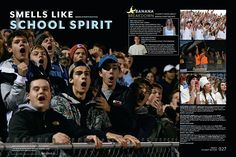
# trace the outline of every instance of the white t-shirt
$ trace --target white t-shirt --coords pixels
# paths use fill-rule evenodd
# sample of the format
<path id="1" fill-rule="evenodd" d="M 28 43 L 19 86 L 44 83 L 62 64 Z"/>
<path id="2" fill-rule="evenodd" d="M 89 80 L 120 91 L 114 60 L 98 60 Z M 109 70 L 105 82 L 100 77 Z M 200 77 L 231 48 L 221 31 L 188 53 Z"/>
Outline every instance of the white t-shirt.
<path id="1" fill-rule="evenodd" d="M 147 54 L 147 51 L 144 45 L 140 44 L 139 45 L 133 44 L 135 45 L 130 46 L 128 52 L 129 54 L 134 55 L 143 55 Z"/>
<path id="2" fill-rule="evenodd" d="M 225 40 L 226 38 L 226 30 L 223 31 L 219 30 L 217 34 L 217 37 L 216 38 Z"/>
<path id="3" fill-rule="evenodd" d="M 167 36 L 171 36 L 175 35 L 175 34 L 173 27 L 172 29 L 167 29 L 167 27 L 164 27 L 163 34 L 163 35 Z"/>
<path id="4" fill-rule="evenodd" d="M 183 31 L 182 38 L 182 40 L 192 40 L 192 29 L 190 29 L 186 27 Z"/>
<path id="5" fill-rule="evenodd" d="M 224 94 L 223 98 L 224 96 L 223 100 L 222 97 L 220 93 L 218 91 L 215 95 L 216 100 L 217 104 L 226 104 L 226 97 Z"/>
<path id="6" fill-rule="evenodd" d="M 180 97 L 181 103 L 182 104 L 187 104 L 185 103 L 189 102 L 190 98 L 189 90 L 188 86 L 186 86 L 180 85 L 180 93 L 181 99 Z"/>
<path id="7" fill-rule="evenodd" d="M 216 102 L 215 93 L 214 95 L 211 91 L 211 94 L 207 93 L 205 95 L 207 96 L 205 97 L 202 91 L 200 93 L 200 103 L 202 104 L 206 104 L 206 99 L 208 102 L 208 104 L 216 104 Z"/>
<path id="8" fill-rule="evenodd" d="M 204 40 L 204 38 L 203 33 L 204 33 L 203 29 L 196 29 L 195 32 L 195 38 L 194 36 L 195 40 Z"/>

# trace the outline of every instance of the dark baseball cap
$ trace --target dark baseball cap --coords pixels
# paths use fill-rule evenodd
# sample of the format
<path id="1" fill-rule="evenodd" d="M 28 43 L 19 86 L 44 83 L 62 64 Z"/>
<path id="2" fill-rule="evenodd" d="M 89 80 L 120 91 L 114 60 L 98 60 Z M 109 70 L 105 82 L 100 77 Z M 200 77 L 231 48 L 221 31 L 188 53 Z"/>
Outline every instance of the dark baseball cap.
<path id="1" fill-rule="evenodd" d="M 114 55 L 106 55 L 102 57 L 99 62 L 98 66 L 99 70 L 103 65 L 104 63 L 109 61 L 109 63 L 118 63 L 118 60 L 116 56 Z"/>

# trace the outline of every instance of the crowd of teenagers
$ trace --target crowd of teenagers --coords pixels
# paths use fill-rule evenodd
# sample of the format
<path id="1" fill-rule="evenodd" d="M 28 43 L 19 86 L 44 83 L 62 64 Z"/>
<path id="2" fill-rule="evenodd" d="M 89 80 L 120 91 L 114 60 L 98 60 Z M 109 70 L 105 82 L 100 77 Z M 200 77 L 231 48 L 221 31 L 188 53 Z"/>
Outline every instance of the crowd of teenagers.
<path id="1" fill-rule="evenodd" d="M 196 42 L 189 46 L 189 47 L 193 47 L 190 50 L 186 49 L 181 52 L 180 57 L 180 72 L 201 72 L 208 71 L 215 72 L 226 71 L 226 63 L 227 65 L 226 57 L 226 53 L 223 49 L 226 47 L 214 48 L 210 48 L 205 41 L 197 41 L 199 42 L 195 45 Z M 223 43 L 217 42 L 215 40 L 215 44 L 221 44 Z M 203 43 L 205 44 L 203 47 Z"/>
<path id="2" fill-rule="evenodd" d="M 182 10 L 180 14 L 180 40 L 226 40 L 226 14 L 220 13 L 213 12 L 217 10 L 210 10 L 204 11 L 196 10 L 198 11 L 190 10 Z"/>
<path id="3" fill-rule="evenodd" d="M 225 105 L 227 100 L 226 93 L 227 89 L 226 78 L 224 75 L 216 76 L 215 75 L 206 73 L 206 74 L 202 73 L 201 75 L 196 73 L 182 73 L 180 76 L 180 96 L 181 104 L 200 104 L 204 105 L 213 104 L 218 104 Z"/>
<path id="4" fill-rule="evenodd" d="M 57 144 L 68 144 L 72 142 L 82 142 L 93 141 L 98 149 L 105 141 L 114 141 L 126 147 L 128 143 L 132 143 L 135 147 L 139 147 L 141 141 L 160 141 L 160 139 L 165 139 L 169 141 L 179 141 L 179 104 L 180 98 L 179 83 L 178 79 L 179 65 L 174 65 L 167 63 L 162 70 L 163 75 L 157 74 L 157 69 L 155 66 L 147 68 L 134 76 L 131 69 L 132 64 L 135 57 L 119 51 L 111 51 L 107 52 L 104 45 L 94 43 L 90 48 L 86 43 L 77 43 L 71 47 L 59 44 L 50 32 L 46 31 L 37 35 L 31 30 L 15 30 L 1 29 L 0 48 L 0 84 L 1 88 L 0 105 L 0 134 L 1 142 L 51 142 Z"/>

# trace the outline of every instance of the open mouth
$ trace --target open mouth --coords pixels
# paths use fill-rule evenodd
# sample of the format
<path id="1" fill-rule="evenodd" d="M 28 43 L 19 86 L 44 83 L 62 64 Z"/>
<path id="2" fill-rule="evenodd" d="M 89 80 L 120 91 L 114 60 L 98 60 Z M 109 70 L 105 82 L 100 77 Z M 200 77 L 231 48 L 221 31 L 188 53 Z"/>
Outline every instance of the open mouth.
<path id="1" fill-rule="evenodd" d="M 87 85 L 87 83 L 86 82 L 82 82 L 81 85 L 82 87 L 86 87 Z"/>
<path id="2" fill-rule="evenodd" d="M 114 77 L 112 76 L 108 78 L 110 79 L 108 80 L 113 81 L 114 79 Z"/>
<path id="3" fill-rule="evenodd" d="M 52 46 L 48 46 L 47 50 L 48 48 L 48 50 L 52 50 Z"/>
<path id="4" fill-rule="evenodd" d="M 25 48 L 21 48 L 20 51 L 20 53 L 25 53 L 26 52 Z"/>
<path id="5" fill-rule="evenodd" d="M 46 100 L 45 96 L 39 96 L 38 99 L 39 101 L 43 101 Z"/>
<path id="6" fill-rule="evenodd" d="M 44 62 L 43 58 L 42 60 L 41 58 L 39 61 L 39 64 L 43 64 Z"/>

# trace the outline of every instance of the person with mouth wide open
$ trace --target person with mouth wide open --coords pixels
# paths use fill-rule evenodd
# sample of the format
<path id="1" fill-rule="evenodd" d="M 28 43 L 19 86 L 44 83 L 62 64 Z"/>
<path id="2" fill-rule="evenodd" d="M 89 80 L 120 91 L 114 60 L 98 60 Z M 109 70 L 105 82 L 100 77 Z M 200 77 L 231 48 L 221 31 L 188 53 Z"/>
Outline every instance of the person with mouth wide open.
<path id="1" fill-rule="evenodd" d="M 36 45 L 31 48 L 30 56 L 29 69 L 29 74 L 28 76 L 29 78 L 34 76 L 37 75 L 44 75 L 48 77 L 49 77 L 49 72 L 51 69 L 51 65 L 50 58 L 46 50 L 43 46 L 39 45 Z"/>
<path id="2" fill-rule="evenodd" d="M 52 96 L 52 90 L 50 82 L 44 75 L 38 75 L 31 78 L 27 83 L 26 89 L 27 93 L 27 103 L 19 105 L 19 109 L 13 116 L 10 122 L 9 127 L 9 137 L 8 142 L 39 142 L 46 143 L 51 142 L 55 144 L 70 144 L 73 138 L 77 139 L 84 135 L 79 134 L 81 129 L 77 127 L 77 125 L 69 120 L 61 114 L 55 111 L 50 107 L 50 103 Z M 84 134 L 85 138 L 90 141 L 94 141 L 96 148 L 101 147 L 102 143 L 95 135 Z"/>
<path id="3" fill-rule="evenodd" d="M 51 105 L 54 109 L 55 110 L 64 115 L 70 120 L 75 121 L 75 122 L 81 129 L 81 134 L 89 134 L 87 133 L 96 134 L 101 140 L 105 141 L 108 139 L 114 140 L 125 146 L 125 139 L 121 138 L 121 136 L 110 132 L 99 129 L 88 127 L 89 122 L 88 117 L 88 113 L 90 109 L 95 109 L 93 108 L 97 105 L 94 99 L 94 96 L 89 88 L 91 83 L 91 72 L 89 66 L 82 61 L 79 61 L 72 64 L 69 69 L 69 81 L 71 86 L 70 87 L 67 91 L 66 93 L 63 93 L 58 96 L 54 96 L 51 102 Z M 110 125 L 109 119 L 108 117 L 104 111 L 100 110 L 100 112 L 99 110 L 100 116 L 104 116 L 103 121 L 106 125 L 108 128 Z"/>
<path id="4" fill-rule="evenodd" d="M 50 72 L 49 70 L 50 81 L 54 83 L 52 84 L 53 88 L 53 95 L 58 95 L 63 92 L 65 92 L 65 90 L 68 85 L 68 72 L 66 68 L 62 65 L 59 62 L 58 55 L 56 52 L 56 43 L 53 37 L 50 33 L 45 33 L 45 32 L 43 33 L 38 35 L 35 40 L 35 45 L 41 45 L 46 49 L 49 56 L 50 57 L 51 67 Z"/>
<path id="5" fill-rule="evenodd" d="M 18 107 L 19 104 L 24 102 L 26 93 L 25 91 L 25 87 L 27 79 L 26 77 L 28 72 L 29 56 L 30 49 L 28 41 L 27 34 L 24 30 L 17 30 L 13 32 L 8 36 L 7 41 L 8 52 L 12 54 L 11 58 L 8 59 L 0 63 L 0 70 L 1 74 L 0 75 L 0 90 L 1 102 L 0 103 L 4 104 L 2 109 L 1 110 L 5 112 L 4 119 L 8 119 L 3 121 L 5 122 L 1 122 L 3 126 L 1 126 L 1 129 L 3 129 L 5 133 L 3 134 L 7 134 L 7 122 L 9 122 L 13 112 L 11 111 L 16 111 Z"/>
<path id="6" fill-rule="evenodd" d="M 96 100 L 97 107 L 105 111 L 108 115 L 109 119 L 111 123 L 111 127 L 105 129 L 105 130 L 122 135 L 126 141 L 130 141 L 136 147 L 140 146 L 140 141 L 136 137 L 132 136 L 133 131 L 134 119 L 134 105 L 135 101 L 134 94 L 128 87 L 122 86 L 117 82 L 117 80 L 121 71 L 119 63 L 117 58 L 113 55 L 104 55 L 100 60 L 98 65 L 99 73 L 100 78 L 101 76 L 102 82 L 100 86 L 99 86 L 97 95 Z"/>

